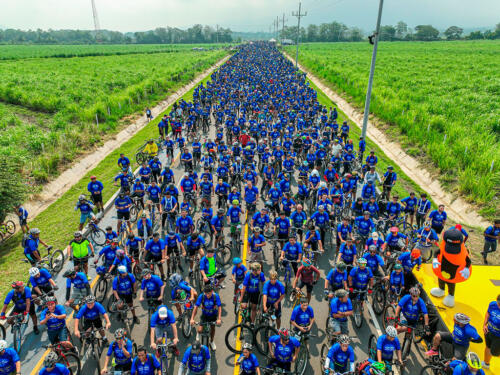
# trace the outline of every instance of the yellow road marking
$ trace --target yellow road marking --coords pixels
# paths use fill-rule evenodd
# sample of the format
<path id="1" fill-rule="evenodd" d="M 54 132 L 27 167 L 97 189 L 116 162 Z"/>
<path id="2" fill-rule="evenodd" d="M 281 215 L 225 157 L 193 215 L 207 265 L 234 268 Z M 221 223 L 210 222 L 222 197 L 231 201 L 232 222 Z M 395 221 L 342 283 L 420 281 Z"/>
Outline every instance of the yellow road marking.
<path id="1" fill-rule="evenodd" d="M 245 223 L 246 221 L 244 232 L 243 248 L 242 255 L 242 259 L 244 265 L 246 262 L 247 255 L 248 237 L 248 225 L 247 221 L 248 217 L 248 213 L 246 214 Z M 237 361 L 239 356 L 238 354 L 235 354 L 234 362 L 235 364 L 233 373 L 234 375 L 238 375 L 239 373 L 239 369 L 237 365 Z M 236 347 L 237 351 L 241 349 L 240 333 L 241 332 L 237 331 Z M 241 314 L 238 314 L 238 324 L 241 324 Z"/>

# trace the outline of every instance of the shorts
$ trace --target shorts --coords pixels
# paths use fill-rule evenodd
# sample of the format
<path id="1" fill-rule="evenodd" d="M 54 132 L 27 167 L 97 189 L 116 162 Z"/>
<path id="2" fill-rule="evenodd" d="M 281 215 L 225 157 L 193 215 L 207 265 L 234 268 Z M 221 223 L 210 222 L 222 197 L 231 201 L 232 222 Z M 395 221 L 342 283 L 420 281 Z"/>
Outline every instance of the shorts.
<path id="1" fill-rule="evenodd" d="M 27 218 L 19 218 L 19 224 L 20 226 L 24 226 L 27 225 Z"/>
<path id="2" fill-rule="evenodd" d="M 202 314 L 200 319 L 200 323 L 212 323 L 217 321 L 217 314 L 212 315 L 208 315 Z"/>
<path id="3" fill-rule="evenodd" d="M 120 220 L 124 220 L 128 221 L 130 218 L 130 213 L 129 211 L 125 212 L 117 211 L 117 219 Z"/>
<path id="4" fill-rule="evenodd" d="M 263 262 L 264 260 L 264 258 L 263 251 L 255 252 L 251 251 L 250 254 L 249 258 L 250 262 Z"/>
<path id="5" fill-rule="evenodd" d="M 67 341 L 68 339 L 68 334 L 67 329 L 64 325 L 63 327 L 57 330 L 47 330 L 47 334 L 50 342 L 51 344 L 55 344 L 61 342 Z"/>
<path id="6" fill-rule="evenodd" d="M 122 294 L 118 294 L 119 298 L 123 301 L 128 304 L 132 304 L 133 302 L 133 294 L 125 294 L 127 295 Z"/>
<path id="7" fill-rule="evenodd" d="M 453 345 L 453 357 L 454 357 L 459 360 L 465 360 L 466 354 L 469 346 L 459 345 L 455 343 L 454 343 L 452 334 L 449 332 L 445 332 L 441 331 L 437 333 L 439 333 L 442 341 L 449 343 Z"/>
<path id="8" fill-rule="evenodd" d="M 443 232 L 444 227 L 442 226 L 432 225 L 431 228 L 434 229 L 437 234 L 441 234 L 442 230 Z"/>
<path id="9" fill-rule="evenodd" d="M 115 364 L 114 369 L 116 371 L 120 371 L 122 372 L 127 371 L 131 372 L 130 371 L 132 367 L 132 361 L 129 361 L 129 362 L 122 364 Z"/>
<path id="10" fill-rule="evenodd" d="M 151 200 L 152 204 L 159 204 L 160 202 L 160 201 L 159 197 L 151 197 Z"/>
<path id="11" fill-rule="evenodd" d="M 102 329 L 103 327 L 101 318 L 98 318 L 94 319 L 84 319 L 83 326 L 83 331 L 86 331 L 92 328 L 98 329 Z"/>
<path id="12" fill-rule="evenodd" d="M 260 298 L 260 291 L 254 292 L 249 292 L 247 291 L 243 297 L 242 302 L 245 303 L 250 302 L 250 303 L 255 305 L 259 304 Z"/>
<path id="13" fill-rule="evenodd" d="M 492 355 L 496 357 L 500 355 L 500 337 L 494 335 L 490 332 L 488 332 L 485 336 L 485 341 L 486 347 L 490 349 Z"/>
<path id="14" fill-rule="evenodd" d="M 302 289 L 305 285 L 306 287 L 307 293 L 311 293 L 313 289 L 313 284 L 311 283 L 306 283 L 301 280 L 299 282 L 299 289 Z"/>
<path id="15" fill-rule="evenodd" d="M 198 249 L 193 247 L 189 247 L 187 250 L 187 253 L 189 257 L 193 257 L 194 256 L 199 252 L 199 247 Z M 178 249 L 177 252 L 178 254 Z"/>
<path id="16" fill-rule="evenodd" d="M 281 240 L 288 240 L 289 236 L 289 234 L 287 233 L 278 233 L 278 239 Z"/>
<path id="17" fill-rule="evenodd" d="M 136 248 L 129 247 L 129 255 L 133 258 L 139 258 L 140 250 L 138 247 Z"/>
<path id="18" fill-rule="evenodd" d="M 281 303 L 278 304 L 278 309 L 275 309 L 274 314 L 277 317 L 275 318 L 280 318 L 282 314 L 282 310 Z M 275 305 L 274 304 L 273 302 L 267 302 L 266 305 L 267 309 Z"/>
<path id="19" fill-rule="evenodd" d="M 162 256 L 161 254 L 157 255 L 152 253 L 148 251 L 146 254 L 145 259 L 146 262 L 159 262 L 162 260 Z"/>
<path id="20" fill-rule="evenodd" d="M 167 247 L 167 255 L 171 255 L 172 253 L 176 253 L 174 254 L 179 255 L 179 249 L 177 245 L 173 247 Z"/>
<path id="21" fill-rule="evenodd" d="M 170 324 L 166 324 L 164 325 L 156 325 L 154 329 L 155 333 L 155 337 L 157 340 L 165 335 L 168 339 L 172 339 L 174 338 L 173 329 L 171 325 Z"/>
<path id="22" fill-rule="evenodd" d="M 77 258 L 73 257 L 73 263 L 74 267 L 80 266 L 84 266 L 88 264 L 88 257 Z"/>
<path id="23" fill-rule="evenodd" d="M 335 332 L 341 332 L 341 334 L 346 334 L 347 336 L 349 331 L 348 328 L 348 320 L 344 321 L 340 321 L 334 318 L 331 318 L 329 322 L 330 322 L 330 326 L 333 330 Z"/>
<path id="24" fill-rule="evenodd" d="M 94 204 L 101 203 L 102 203 L 102 194 L 91 194 L 91 198 Z"/>
<path id="25" fill-rule="evenodd" d="M 24 309 L 20 309 L 16 306 L 15 306 L 12 311 L 12 313 L 17 314 L 21 314 L 25 312 L 26 311 L 25 307 Z M 30 303 L 29 315 L 34 315 L 35 313 L 35 305 L 34 303 Z"/>
<path id="26" fill-rule="evenodd" d="M 80 224 L 84 224 L 87 220 L 91 219 L 95 219 L 95 216 L 93 212 L 90 212 L 86 213 L 81 213 L 80 220 Z"/>
<path id="27" fill-rule="evenodd" d="M 276 359 L 271 359 L 269 367 L 272 368 L 280 368 L 286 371 L 291 371 L 291 367 L 292 363 L 290 362 L 281 362 Z"/>
<path id="28" fill-rule="evenodd" d="M 497 241 L 486 241 L 485 239 L 483 251 L 483 256 L 487 255 L 489 253 L 495 252 L 497 249 Z"/>
<path id="29" fill-rule="evenodd" d="M 81 288 L 83 289 L 73 287 L 71 297 L 73 300 L 77 300 L 81 302 L 87 296 L 87 292 L 86 288 Z"/>

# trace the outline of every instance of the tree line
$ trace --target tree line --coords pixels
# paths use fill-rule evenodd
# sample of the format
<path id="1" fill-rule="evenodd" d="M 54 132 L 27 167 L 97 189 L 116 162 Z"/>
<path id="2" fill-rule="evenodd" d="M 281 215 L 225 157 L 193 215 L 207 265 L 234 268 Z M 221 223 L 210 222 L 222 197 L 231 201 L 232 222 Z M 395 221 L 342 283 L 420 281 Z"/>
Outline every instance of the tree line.
<path id="1" fill-rule="evenodd" d="M 123 33 L 115 31 L 103 30 L 97 32 L 89 30 L 40 30 L 42 29 L 23 31 L 25 30 L 11 29 L 0 30 L 0 43 L 3 44 L 108 44 L 151 44 L 210 43 L 228 43 L 233 41 L 232 32 L 229 28 L 216 28 L 206 25 L 197 24 L 185 30 L 171 27 L 161 27 L 150 31 L 130 33 Z"/>
<path id="2" fill-rule="evenodd" d="M 387 41 L 430 41 L 446 39 L 449 40 L 469 39 L 467 40 L 482 39 L 500 39 L 500 23 L 496 25 L 496 30 L 479 31 L 475 31 L 465 36 L 463 34 L 463 29 L 457 26 L 451 26 L 445 30 L 441 36 L 439 30 L 430 25 L 418 25 L 411 29 L 405 22 L 401 21 L 394 25 L 387 25 L 381 26 L 380 33 L 380 40 Z M 330 23 L 323 23 L 319 25 L 310 24 L 309 26 L 300 28 L 300 41 L 305 42 L 338 42 L 361 41 L 364 37 L 363 31 L 357 27 L 349 27 L 342 23 L 334 21 Z M 281 39 L 290 39 L 295 41 L 297 36 L 297 26 L 287 26 L 279 32 Z"/>

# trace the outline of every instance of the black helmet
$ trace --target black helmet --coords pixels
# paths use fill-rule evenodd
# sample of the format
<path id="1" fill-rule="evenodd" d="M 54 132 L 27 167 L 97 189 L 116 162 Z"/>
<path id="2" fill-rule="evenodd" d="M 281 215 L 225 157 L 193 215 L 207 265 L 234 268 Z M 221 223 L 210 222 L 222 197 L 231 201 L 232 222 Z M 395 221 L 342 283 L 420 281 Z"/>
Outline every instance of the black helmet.
<path id="1" fill-rule="evenodd" d="M 199 354 L 201 350 L 201 344 L 199 340 L 197 340 L 192 344 L 191 351 L 195 354 Z"/>
<path id="2" fill-rule="evenodd" d="M 63 277 L 67 278 L 72 277 L 76 275 L 76 271 L 73 269 L 69 270 L 68 270 L 64 272 Z"/>

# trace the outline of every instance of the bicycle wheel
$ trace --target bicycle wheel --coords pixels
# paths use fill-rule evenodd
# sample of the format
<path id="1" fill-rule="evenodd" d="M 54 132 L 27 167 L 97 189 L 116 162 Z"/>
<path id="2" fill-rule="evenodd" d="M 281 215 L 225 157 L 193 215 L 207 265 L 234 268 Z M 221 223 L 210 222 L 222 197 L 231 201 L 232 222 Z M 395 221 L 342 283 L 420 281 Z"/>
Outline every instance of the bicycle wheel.
<path id="1" fill-rule="evenodd" d="M 381 315 L 383 313 L 386 301 L 386 294 L 384 290 L 382 289 L 380 285 L 379 285 L 373 294 L 372 303 L 374 311 L 377 315 Z"/>
<path id="2" fill-rule="evenodd" d="M 217 256 L 217 260 L 216 258 L 217 264 L 221 267 L 223 267 L 227 265 L 231 262 L 231 249 L 228 244 L 218 248 L 216 252 Z"/>
<path id="3" fill-rule="evenodd" d="M 387 305 L 384 311 L 383 318 L 383 322 L 384 330 L 386 330 L 389 325 L 395 326 L 396 324 L 396 313 L 395 309 L 393 305 Z"/>
<path id="4" fill-rule="evenodd" d="M 377 360 L 377 339 L 375 335 L 373 334 L 371 334 L 369 338 L 368 345 L 368 353 L 367 353 L 370 359 Z"/>
<path id="5" fill-rule="evenodd" d="M 65 257 L 64 256 L 63 252 L 60 250 L 55 250 L 51 255 L 49 259 L 49 266 L 52 270 L 55 274 L 56 273 L 60 272 L 64 264 Z"/>
<path id="6" fill-rule="evenodd" d="M 96 362 L 97 374 L 99 374 L 101 373 L 101 369 L 100 360 L 101 351 L 98 344 L 97 343 L 93 345 L 92 351 L 95 362 Z"/>
<path id="7" fill-rule="evenodd" d="M 19 355 L 21 351 L 22 340 L 20 326 L 15 326 L 12 331 L 13 331 L 13 344 L 14 348 Z"/>
<path id="8" fill-rule="evenodd" d="M 324 367 L 325 359 L 328 353 L 329 349 L 327 345 L 328 344 L 322 344 L 320 354 L 320 358 L 321 368 L 323 369 Z"/>
<path id="9" fill-rule="evenodd" d="M 413 341 L 417 344 L 418 344 L 424 339 L 425 335 L 425 329 L 422 322 L 420 320 L 417 324 L 417 326 L 412 331 Z"/>
<path id="10" fill-rule="evenodd" d="M 447 375 L 449 374 L 443 366 L 439 365 L 428 365 L 421 369 L 420 375 Z"/>
<path id="11" fill-rule="evenodd" d="M 359 302 L 358 302 L 354 304 L 353 309 L 353 317 L 354 323 L 357 328 L 361 328 L 361 327 L 363 323 L 363 311 L 361 307 L 361 303 Z"/>
<path id="12" fill-rule="evenodd" d="M 76 354 L 69 352 L 65 352 L 67 353 L 62 353 L 58 360 L 58 362 L 62 364 L 68 368 L 70 372 L 71 375 L 79 375 L 81 370 L 81 363 L 79 358 Z"/>
<path id="13" fill-rule="evenodd" d="M 269 326 L 259 326 L 255 331 L 255 343 L 259 352 L 263 355 L 267 356 L 269 349 L 268 343 L 271 336 L 279 334 L 277 329 L 273 327 Z"/>
<path id="14" fill-rule="evenodd" d="M 134 205 L 133 204 L 130 208 L 130 219 L 128 219 L 132 222 L 136 222 L 138 215 L 138 208 Z"/>
<path id="15" fill-rule="evenodd" d="M 251 343 L 253 346 L 255 343 L 255 336 L 253 331 L 251 327 L 245 324 L 239 324 L 230 328 L 227 332 L 225 336 L 225 342 L 228 349 L 232 352 L 236 354 L 241 354 L 242 350 L 242 343 Z"/>
<path id="16" fill-rule="evenodd" d="M 186 312 L 185 312 L 182 317 L 181 323 L 182 325 L 182 331 L 183 335 L 186 339 L 190 337 L 191 336 L 192 328 L 191 324 L 190 323 L 190 317 L 188 313 Z"/>
<path id="17" fill-rule="evenodd" d="M 109 299 L 108 298 L 107 311 L 110 313 L 116 313 L 117 311 L 117 303 L 116 298 L 113 293 Z"/>
<path id="18" fill-rule="evenodd" d="M 307 350 L 305 346 L 301 344 L 297 358 L 295 366 L 295 371 L 296 375 L 303 375 L 306 369 L 308 360 L 308 355 Z"/>
<path id="19" fill-rule="evenodd" d="M 163 375 L 167 375 L 168 371 L 168 357 L 164 356 L 162 356 L 161 359 L 161 374 Z"/>
<path id="20" fill-rule="evenodd" d="M 6 335 L 6 331 L 4 326 L 2 325 L 0 325 L 0 339 L 5 340 Z"/>
<path id="21" fill-rule="evenodd" d="M 8 234 L 13 235 L 15 233 L 16 227 L 15 223 L 11 220 L 7 220 L 5 223 L 5 229 Z"/>
<path id="22" fill-rule="evenodd" d="M 402 357 L 403 361 L 409 356 L 412 342 L 412 336 L 407 333 L 404 338 L 401 350 L 402 354 Z"/>
<path id="23" fill-rule="evenodd" d="M 95 228 L 97 229 L 92 229 L 92 230 L 90 234 L 90 238 L 93 243 L 98 246 L 102 246 L 104 245 L 106 241 L 105 232 L 100 228 Z"/>
<path id="24" fill-rule="evenodd" d="M 94 290 L 94 294 L 97 302 L 102 303 L 104 300 L 106 296 L 108 288 L 108 284 L 107 280 L 103 277 L 100 277 L 100 279 L 97 284 Z"/>

